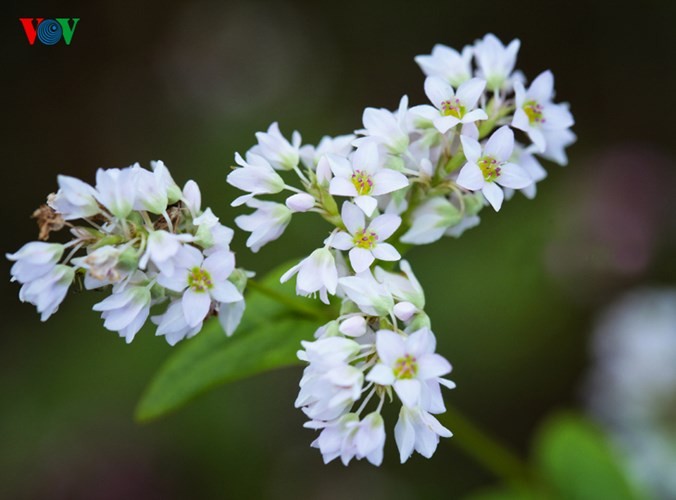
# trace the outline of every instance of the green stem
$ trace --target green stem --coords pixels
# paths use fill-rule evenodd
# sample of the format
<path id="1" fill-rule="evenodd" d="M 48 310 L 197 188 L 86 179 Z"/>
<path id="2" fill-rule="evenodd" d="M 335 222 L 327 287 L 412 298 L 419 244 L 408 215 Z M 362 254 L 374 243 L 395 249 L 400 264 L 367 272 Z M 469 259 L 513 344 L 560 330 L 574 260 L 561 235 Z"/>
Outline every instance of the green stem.
<path id="1" fill-rule="evenodd" d="M 308 316 L 319 319 L 332 319 L 335 317 L 330 310 L 328 311 L 320 310 L 305 303 L 285 295 L 259 282 L 252 280 L 248 280 L 247 285 L 250 289 L 255 290 L 284 305 L 295 311 Z"/>
<path id="2" fill-rule="evenodd" d="M 449 407 L 445 414 L 437 416 L 441 423 L 451 429 L 455 435 L 447 442 L 457 445 L 460 449 L 493 474 L 511 485 L 519 487 L 530 483 L 530 471 L 526 463 L 514 452 L 491 436 L 454 408 Z"/>

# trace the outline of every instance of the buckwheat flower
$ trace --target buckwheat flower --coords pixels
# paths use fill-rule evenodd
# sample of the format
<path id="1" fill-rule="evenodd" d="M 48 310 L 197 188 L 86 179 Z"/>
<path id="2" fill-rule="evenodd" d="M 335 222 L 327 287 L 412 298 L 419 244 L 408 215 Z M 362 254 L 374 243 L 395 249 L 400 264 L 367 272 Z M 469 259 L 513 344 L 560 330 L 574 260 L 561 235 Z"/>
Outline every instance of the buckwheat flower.
<path id="1" fill-rule="evenodd" d="M 349 337 L 359 337 L 363 335 L 367 332 L 367 324 L 366 320 L 363 316 L 359 315 L 355 315 L 350 317 L 343 320 L 339 325 L 339 332 Z"/>
<path id="2" fill-rule="evenodd" d="M 285 205 L 294 213 L 301 212 L 307 212 L 315 206 L 315 198 L 309 194 L 305 193 L 298 193 L 288 197 L 285 201 Z"/>
<path id="3" fill-rule="evenodd" d="M 182 196 L 182 191 L 173 179 L 168 169 L 162 160 L 159 160 L 150 162 L 153 173 L 156 178 L 159 185 L 163 187 L 167 194 L 169 204 L 173 204 L 180 200 Z"/>
<path id="4" fill-rule="evenodd" d="M 309 296 L 319 293 L 320 298 L 324 303 L 329 304 L 327 293 L 335 296 L 338 279 L 338 272 L 333 254 L 328 248 L 324 247 L 313 251 L 308 257 L 304 259 L 298 264 L 287 271 L 280 279 L 282 283 L 286 282 L 293 276 L 297 274 L 296 285 L 296 294 L 303 296 Z"/>
<path id="5" fill-rule="evenodd" d="M 183 306 L 181 300 L 173 300 L 164 314 L 151 317 L 151 321 L 158 326 L 156 333 L 157 336 L 164 336 L 168 344 L 172 346 L 184 339 L 193 337 L 201 330 L 203 322 L 200 322 L 196 325 L 191 327 L 187 322 L 183 310 Z"/>
<path id="6" fill-rule="evenodd" d="M 66 220 L 70 220 L 89 217 L 97 214 L 101 211 L 96 199 L 96 192 L 94 188 L 88 184 L 76 178 L 63 175 L 58 175 L 57 180 L 60 190 L 48 197 L 48 205 L 58 213 Z"/>
<path id="7" fill-rule="evenodd" d="M 22 284 L 36 279 L 52 271 L 55 266 L 62 256 L 64 251 L 64 246 L 56 243 L 37 242 L 38 241 L 25 244 L 16 252 L 12 254 L 6 254 L 6 258 L 15 262 L 10 270 L 12 277 L 12 281 L 17 281 Z"/>
<path id="8" fill-rule="evenodd" d="M 440 437 L 451 437 L 452 433 L 438 422 L 434 416 L 420 408 L 410 408 L 402 405 L 398 421 L 395 427 L 395 438 L 400 454 L 400 459 L 401 463 L 405 463 L 412 454 L 414 450 L 427 458 L 431 458 L 436 450 Z"/>
<path id="9" fill-rule="evenodd" d="M 485 88 L 486 82 L 475 77 L 463 83 L 455 93 L 453 87 L 443 80 L 437 77 L 428 77 L 425 81 L 425 93 L 434 106 L 425 105 L 417 106 L 411 109 L 411 114 L 431 122 L 438 131 L 443 134 L 460 123 L 465 124 L 474 122 L 478 120 L 485 120 L 489 117 L 483 109 L 474 109 Z"/>
<path id="10" fill-rule="evenodd" d="M 354 356 L 359 353 L 361 348 L 359 344 L 353 340 L 337 336 L 331 336 L 311 342 L 307 341 L 301 341 L 304 350 L 298 351 L 297 355 L 300 360 L 309 362 L 315 366 L 334 366 L 338 364 L 345 363 Z"/>
<path id="11" fill-rule="evenodd" d="M 334 137 L 324 136 L 316 147 L 312 145 L 305 145 L 300 148 L 301 161 L 309 168 L 314 170 L 323 156 L 327 154 L 332 154 L 340 156 L 348 156 L 353 149 L 352 144 L 356 137 L 353 133 Z"/>
<path id="12" fill-rule="evenodd" d="M 424 202 L 414 209 L 412 213 L 412 221 L 409 230 L 400 238 L 400 242 L 417 245 L 422 245 L 432 243 L 440 239 L 445 233 L 447 229 L 459 223 L 462 218 L 462 214 L 458 208 L 454 205 L 445 197 L 434 197 Z"/>
<path id="13" fill-rule="evenodd" d="M 472 72 L 471 65 L 471 61 L 473 54 L 472 47 L 466 45 L 460 54 L 454 49 L 441 44 L 435 44 L 430 55 L 419 55 L 414 58 L 415 62 L 419 65 L 423 72 L 427 76 L 432 76 L 440 78 L 456 88 L 466 81 L 470 79 Z"/>
<path id="14" fill-rule="evenodd" d="M 96 199 L 115 216 L 120 219 L 126 218 L 131 212 L 134 206 L 137 191 L 135 187 L 136 181 L 137 170 L 130 167 L 123 169 L 114 168 L 106 169 L 98 169 L 96 176 Z"/>
<path id="15" fill-rule="evenodd" d="M 378 144 L 382 144 L 393 154 L 400 154 L 405 151 L 409 143 L 409 139 L 407 127 L 408 101 L 408 96 L 402 96 L 398 109 L 395 113 L 383 108 L 365 108 L 363 115 L 363 121 L 364 129 L 356 132 L 365 136 L 354 141 L 354 146 L 360 146 L 368 142 L 374 142 Z"/>
<path id="16" fill-rule="evenodd" d="M 258 141 L 258 148 L 252 152 L 258 153 L 268 161 L 276 170 L 291 170 L 298 166 L 299 161 L 301 137 L 297 131 L 293 131 L 291 143 L 280 133 L 278 122 L 273 122 L 266 132 L 257 132 L 256 137 Z"/>
<path id="17" fill-rule="evenodd" d="M 486 80 L 488 89 L 492 91 L 497 91 L 508 87 L 510 77 L 514 69 L 517 54 L 520 47 L 520 40 L 514 39 L 505 47 L 499 39 L 492 34 L 488 34 L 481 40 L 476 40 L 474 47 L 474 54 L 478 69 L 479 76 Z"/>
<path id="18" fill-rule="evenodd" d="M 536 78 L 527 90 L 519 81 L 514 84 L 516 108 L 512 122 L 512 126 L 525 132 L 540 152 L 545 152 L 547 143 L 543 131 L 547 131 L 550 136 L 556 136 L 557 132 L 571 127 L 574 123 L 573 117 L 566 105 L 552 103 L 554 92 L 554 80 L 551 71 L 545 71 Z"/>
<path id="19" fill-rule="evenodd" d="M 335 234 L 330 240 L 329 244 L 334 248 L 345 251 L 349 250 L 349 256 L 350 262 L 356 273 L 367 270 L 375 260 L 394 261 L 398 260 L 402 257 L 397 250 L 390 244 L 384 242 L 397 230 L 401 223 L 401 219 L 398 215 L 384 214 L 376 217 L 366 226 L 364 214 L 357 206 L 346 201 L 342 206 L 341 215 L 347 231 L 341 231 Z"/>
<path id="20" fill-rule="evenodd" d="M 196 182 L 192 180 L 186 181 L 186 183 L 182 191 L 181 199 L 190 212 L 193 217 L 197 217 L 201 212 L 201 192 Z"/>
<path id="21" fill-rule="evenodd" d="M 137 164 L 131 167 L 134 172 L 134 182 L 133 187 L 136 191 L 133 206 L 134 210 L 145 210 L 154 214 L 161 214 L 166 210 L 168 203 L 168 189 L 166 184 L 166 180 L 159 174 L 163 171 L 160 169 L 157 176 L 155 173 L 145 169 Z M 132 189 L 131 185 L 128 189 Z"/>
<path id="22" fill-rule="evenodd" d="M 55 265 L 47 272 L 24 283 L 19 292 L 19 297 L 22 302 L 28 302 L 36 306 L 37 310 L 41 315 L 41 321 L 45 321 L 53 314 L 57 311 L 59 306 L 64 299 L 67 292 L 74 278 L 74 269 L 65 265 Z"/>
<path id="23" fill-rule="evenodd" d="M 547 177 L 547 172 L 532 153 L 527 149 L 519 148 L 516 157 L 515 163 L 522 167 L 529 175 L 533 182 L 520 191 L 529 199 L 533 199 L 537 192 L 536 184 Z M 510 194 L 506 188 L 505 192 L 506 198 Z"/>
<path id="24" fill-rule="evenodd" d="M 194 240 L 193 236 L 188 234 L 176 234 L 163 230 L 149 232 L 146 249 L 139 262 L 139 267 L 144 270 L 147 266 L 149 261 L 153 263 L 161 273 L 170 276 L 174 273 L 175 268 L 180 264 L 180 251 L 185 243 Z"/>
<path id="25" fill-rule="evenodd" d="M 101 286 L 118 282 L 132 271 L 134 266 L 130 265 L 124 269 L 119 265 L 124 249 L 110 245 L 105 245 L 92 251 L 85 256 L 72 259 L 71 261 L 74 266 L 86 270 L 88 276 L 101 283 Z"/>
<path id="26" fill-rule="evenodd" d="M 360 310 L 366 314 L 374 316 L 388 316 L 394 307 L 394 299 L 386 286 L 376 280 L 368 270 L 355 276 L 350 276 L 339 278 L 340 289 L 358 306 Z"/>
<path id="27" fill-rule="evenodd" d="M 239 216 L 235 218 L 236 225 L 243 230 L 252 233 L 247 240 L 246 245 L 255 253 L 259 251 L 261 247 L 270 242 L 275 240 L 281 236 L 289 223 L 291 219 L 292 213 L 285 205 L 273 202 L 267 202 L 251 199 L 245 204 L 248 206 L 257 210 L 251 214 Z"/>
<path id="28" fill-rule="evenodd" d="M 352 406 L 361 396 L 364 378 L 362 370 L 348 364 L 341 363 L 329 367 L 323 366 L 316 367 L 312 365 L 307 367 L 301 380 L 299 394 L 294 406 L 301 409 L 309 418 L 319 420 L 332 420 L 339 417 L 349 410 Z"/>
<path id="29" fill-rule="evenodd" d="M 233 206 L 239 206 L 255 196 L 262 194 L 275 194 L 280 192 L 285 188 L 285 184 L 281 176 L 277 173 L 266 159 L 256 154 L 248 153 L 246 162 L 239 153 L 236 153 L 235 160 L 240 167 L 233 170 L 227 177 L 227 182 L 240 190 L 248 192 L 250 194 L 238 197 L 230 204 Z"/>
<path id="30" fill-rule="evenodd" d="M 151 294 L 148 286 L 141 285 L 139 286 L 127 286 L 122 290 L 114 293 L 102 301 L 94 305 L 91 309 L 101 312 L 104 320 L 104 327 L 109 330 L 118 332 L 119 336 L 125 338 L 126 343 L 131 343 L 137 333 L 141 328 L 148 317 L 151 303 Z"/>
<path id="31" fill-rule="evenodd" d="M 244 313 L 246 305 L 244 299 L 241 300 L 227 303 L 222 303 L 218 304 L 218 318 L 221 325 L 227 336 L 232 336 L 240 323 Z"/>
<path id="32" fill-rule="evenodd" d="M 169 276 L 162 273 L 157 276 L 157 283 L 174 292 L 183 293 L 181 300 L 186 321 L 189 326 L 195 327 L 206 318 L 212 307 L 212 301 L 223 303 L 237 302 L 244 298 L 234 284 L 227 280 L 234 270 L 234 253 L 223 251 L 211 254 L 205 259 L 200 251 L 194 247 L 187 245 L 182 248 L 181 263 L 182 267 Z"/>
<path id="33" fill-rule="evenodd" d="M 386 271 L 379 267 L 375 268 L 375 276 L 377 280 L 385 285 L 390 292 L 397 300 L 409 302 L 415 305 L 420 310 L 424 309 L 425 305 L 425 296 L 422 286 L 414 274 L 408 261 L 402 259 L 399 263 L 399 268 L 404 274 Z"/>
<path id="34" fill-rule="evenodd" d="M 433 335 L 429 329 L 425 328 L 417 331 L 405 338 L 401 335 L 389 330 L 379 330 L 376 335 L 376 347 L 380 361 L 367 375 L 366 380 L 385 386 L 392 386 L 403 404 L 410 408 L 416 407 L 420 402 L 422 392 L 428 380 L 442 383 L 440 377 L 451 372 L 451 366 L 446 359 L 434 352 L 436 342 Z"/>
<path id="35" fill-rule="evenodd" d="M 377 206 L 376 196 L 394 192 L 409 185 L 409 181 L 402 173 L 383 167 L 377 146 L 373 143 L 365 143 L 357 149 L 349 159 L 332 155 L 327 155 L 331 169 L 335 177 L 331 178 L 329 192 L 333 195 L 354 197 L 354 201 L 364 212 L 367 216 L 371 216 Z"/>
<path id="36" fill-rule="evenodd" d="M 397 303 L 394 307 L 393 310 L 394 315 L 401 321 L 406 322 L 410 320 L 419 310 L 413 303 L 405 301 Z"/>
<path id="37" fill-rule="evenodd" d="M 472 191 L 480 191 L 497 212 L 500 209 L 505 196 L 499 185 L 515 189 L 522 189 L 532 183 L 532 179 L 522 167 L 509 162 L 514 146 L 514 134 L 508 126 L 503 126 L 493 133 L 486 143 L 483 149 L 478 142 L 465 136 L 461 137 L 464 152 L 467 162 L 460 171 L 456 182 L 460 186 Z"/>
<path id="38" fill-rule="evenodd" d="M 562 166 L 567 165 L 568 161 L 567 155 L 565 149 L 576 141 L 577 137 L 570 129 L 565 129 L 561 130 L 551 131 L 543 130 L 546 146 L 545 151 L 540 154 L 547 159 L 557 163 Z"/>

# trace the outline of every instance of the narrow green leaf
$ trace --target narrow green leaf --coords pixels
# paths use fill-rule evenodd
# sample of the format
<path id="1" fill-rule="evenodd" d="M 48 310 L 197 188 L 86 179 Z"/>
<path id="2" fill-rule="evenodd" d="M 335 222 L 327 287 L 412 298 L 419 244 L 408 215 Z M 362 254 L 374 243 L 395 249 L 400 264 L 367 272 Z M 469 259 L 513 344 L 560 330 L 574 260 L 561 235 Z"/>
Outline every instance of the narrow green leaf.
<path id="1" fill-rule="evenodd" d="M 279 276 L 292 265 L 284 265 L 271 273 L 247 295 L 247 308 L 241 324 L 232 337 L 226 337 L 215 317 L 209 320 L 198 335 L 180 345 L 164 363 L 149 384 L 136 409 L 136 420 L 144 422 L 154 420 L 181 407 L 194 398 L 220 385 L 278 368 L 299 364 L 296 354 L 302 339 L 311 339 L 316 328 L 327 321 L 328 312 L 319 307 L 316 301 L 296 297 L 291 283 L 279 285 Z"/>
<path id="2" fill-rule="evenodd" d="M 557 498 L 572 500 L 595 500 L 599 499 L 628 500 L 643 498 L 631 483 L 624 472 L 617 458 L 599 430 L 592 423 L 580 416 L 570 415 L 559 415 L 544 425 L 535 444 L 535 456 L 541 476 Z"/>

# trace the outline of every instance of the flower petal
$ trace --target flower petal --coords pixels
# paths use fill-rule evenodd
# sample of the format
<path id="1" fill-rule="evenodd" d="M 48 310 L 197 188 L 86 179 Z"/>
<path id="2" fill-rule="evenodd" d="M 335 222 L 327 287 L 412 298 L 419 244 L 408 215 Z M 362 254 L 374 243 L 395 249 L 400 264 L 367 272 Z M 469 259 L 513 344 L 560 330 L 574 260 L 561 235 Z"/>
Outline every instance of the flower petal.
<path id="1" fill-rule="evenodd" d="M 350 263 L 357 274 L 368 269 L 375 259 L 371 251 L 362 248 L 355 247 L 349 251 L 349 255 Z"/>
<path id="2" fill-rule="evenodd" d="M 519 165 L 512 163 L 507 163 L 500 166 L 500 174 L 496 181 L 497 183 L 503 186 L 515 189 L 521 189 L 531 185 L 533 181 L 530 175 Z"/>
<path id="3" fill-rule="evenodd" d="M 209 294 L 205 292 L 196 292 L 190 288 L 184 292 L 182 300 L 183 311 L 186 321 L 189 326 L 193 327 L 200 323 L 208 314 L 211 303 L 211 298 Z"/>
<path id="4" fill-rule="evenodd" d="M 355 204 L 364 212 L 366 216 L 371 216 L 377 207 L 377 200 L 371 196 L 359 196 L 354 199 Z"/>
<path id="5" fill-rule="evenodd" d="M 425 93 L 433 105 L 439 109 L 441 109 L 441 103 L 449 99 L 454 96 L 453 88 L 446 82 L 440 78 L 432 76 L 425 79 L 424 86 Z"/>
<path id="6" fill-rule="evenodd" d="M 366 380 L 381 385 L 391 385 L 395 382 L 395 377 L 391 367 L 381 363 L 373 367 L 366 377 Z"/>
<path id="7" fill-rule="evenodd" d="M 384 214 L 377 217 L 370 223 L 368 228 L 376 233 L 378 236 L 379 241 L 383 241 L 389 238 L 399 227 L 401 223 L 401 219 L 399 216 L 392 214 Z"/>
<path id="8" fill-rule="evenodd" d="M 383 168 L 375 173 L 372 178 L 374 186 L 371 194 L 376 196 L 392 192 L 407 187 L 409 184 L 408 178 L 404 174 L 387 168 Z"/>
<path id="9" fill-rule="evenodd" d="M 421 389 L 421 385 L 419 380 L 412 379 L 396 380 L 394 384 L 395 391 L 405 406 L 412 408 L 416 406 L 420 398 Z"/>
<path id="10" fill-rule="evenodd" d="M 395 248 L 395 247 L 388 243 L 380 243 L 373 248 L 372 253 L 374 257 L 380 260 L 387 261 L 397 261 L 401 259 L 401 255 Z"/>
<path id="11" fill-rule="evenodd" d="M 486 185 L 483 174 L 480 168 L 474 162 L 467 162 L 462 168 L 459 173 L 456 183 L 463 188 L 474 191 L 481 189 Z"/>
<path id="12" fill-rule="evenodd" d="M 482 189 L 482 193 L 486 199 L 496 211 L 500 210 L 502 203 L 504 199 L 504 194 L 501 188 L 496 184 L 492 182 L 487 182 Z"/>
<path id="13" fill-rule="evenodd" d="M 512 153 L 514 145 L 514 135 L 511 129 L 507 126 L 503 126 L 491 135 L 486 144 L 484 149 L 484 153 L 500 161 L 504 161 L 508 160 Z"/>
<path id="14" fill-rule="evenodd" d="M 391 367 L 395 364 L 397 360 L 405 355 L 405 342 L 401 335 L 389 330 L 381 330 L 377 332 L 376 343 L 377 352 L 382 362 Z"/>
<path id="15" fill-rule="evenodd" d="M 344 224 L 350 234 L 354 234 L 359 231 L 365 229 L 365 219 L 363 211 L 352 203 L 348 202 L 344 202 L 341 209 L 341 216 Z"/>

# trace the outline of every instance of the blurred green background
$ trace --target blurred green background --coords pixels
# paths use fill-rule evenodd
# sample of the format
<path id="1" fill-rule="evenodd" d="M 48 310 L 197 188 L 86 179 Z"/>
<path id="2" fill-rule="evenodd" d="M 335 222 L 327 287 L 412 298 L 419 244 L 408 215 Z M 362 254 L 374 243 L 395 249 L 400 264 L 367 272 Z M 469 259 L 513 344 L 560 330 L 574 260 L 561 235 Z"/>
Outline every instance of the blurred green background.
<path id="1" fill-rule="evenodd" d="M 453 362 L 457 389 L 444 399 L 525 456 L 538 421 L 560 408 L 579 408 L 589 357 L 588 343 L 598 311 L 624 291 L 642 285 L 676 284 L 674 132 L 671 113 L 676 109 L 676 3 L 671 1 L 538 1 L 342 2 L 170 1 L 160 2 L 7 2 L 3 5 L 2 82 L 5 164 L 1 170 L 5 213 L 1 250 L 11 252 L 38 235 L 30 214 L 56 186 L 56 174 L 63 173 L 93 181 L 95 169 L 163 159 L 180 185 L 192 177 L 202 186 L 203 199 L 229 226 L 237 213 L 228 202 L 239 194 L 224 182 L 235 151 L 244 151 L 256 142 L 253 133 L 278 120 L 285 135 L 298 128 L 307 142 L 359 128 L 364 106 L 395 107 L 404 92 L 414 104 L 424 103 L 423 76 L 412 58 L 440 42 L 458 49 L 491 31 L 507 42 L 516 36 L 523 42 L 517 65 L 531 79 L 547 68 L 555 73 L 558 99 L 571 102 L 579 141 L 571 148 L 568 168 L 546 165 L 550 173 L 533 202 L 519 195 L 498 214 L 483 211 L 481 226 L 460 238 L 414 249 L 408 257 L 424 287 L 440 351 Z M 450 443 L 442 443 L 432 461 L 417 457 L 400 467 L 391 433 L 381 469 L 363 463 L 322 465 L 319 453 L 309 447 L 314 433 L 302 428 L 303 414 L 293 407 L 301 369 L 282 370 L 222 388 L 155 424 L 134 424 L 133 409 L 145 385 L 172 349 L 145 328 L 129 346 L 105 329 L 90 307 L 98 298 L 89 294 L 70 296 L 53 319 L 42 325 L 32 306 L 18 302 L 18 286 L 5 279 L 2 286 L 3 327 L 0 342 L 0 498 L 296 498 L 339 499 L 458 498 L 498 481 Z M 283 238 L 252 255 L 245 247 L 243 233 L 233 241 L 239 264 L 260 273 L 315 248 L 324 225 L 315 216 L 297 215 Z M 81 17 L 71 45 L 28 46 L 18 17 Z M 1 271 L 10 276 L 6 260 Z"/>

